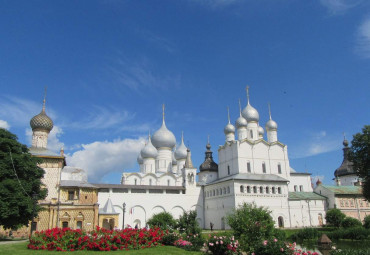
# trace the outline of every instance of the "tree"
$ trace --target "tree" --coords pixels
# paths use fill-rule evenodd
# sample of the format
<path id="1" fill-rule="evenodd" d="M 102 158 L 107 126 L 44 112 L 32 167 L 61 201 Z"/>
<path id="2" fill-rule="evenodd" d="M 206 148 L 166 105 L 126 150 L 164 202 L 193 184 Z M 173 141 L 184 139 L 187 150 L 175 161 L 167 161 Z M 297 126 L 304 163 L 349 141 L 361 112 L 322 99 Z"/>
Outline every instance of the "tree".
<path id="1" fill-rule="evenodd" d="M 33 156 L 28 152 L 28 148 L 17 141 L 17 136 L 4 129 L 0 128 L 0 215 L 0 225 L 7 229 L 11 228 L 16 229 L 29 223 L 41 208 L 36 202 L 46 197 L 47 191 L 41 188 L 41 180 L 45 171 L 36 165 L 41 161 Z"/>
<path id="2" fill-rule="evenodd" d="M 156 227 L 158 227 L 162 229 L 163 230 L 165 230 L 170 229 L 168 230 L 174 229 L 176 225 L 176 221 L 173 217 L 169 212 L 160 212 L 162 213 L 155 214 L 149 219 L 147 223 L 151 228 Z"/>
<path id="3" fill-rule="evenodd" d="M 368 216 L 365 216 L 364 220 L 363 225 L 366 229 L 370 229 L 370 215 L 366 215 Z"/>
<path id="4" fill-rule="evenodd" d="M 185 212 L 179 217 L 177 226 L 179 230 L 180 233 L 185 233 L 188 235 L 193 234 L 191 235 L 199 234 L 201 233 L 201 229 L 197 221 L 196 220 L 197 214 L 195 210 L 192 211 L 186 212 Z"/>
<path id="5" fill-rule="evenodd" d="M 346 217 L 347 216 L 338 209 L 334 208 L 327 211 L 325 219 L 328 224 L 338 228 L 341 226 L 343 221 Z"/>
<path id="6" fill-rule="evenodd" d="M 234 209 L 232 213 L 227 216 L 227 220 L 228 224 L 233 230 L 235 236 L 240 242 L 243 250 L 247 252 L 251 252 L 264 240 L 271 238 L 276 232 L 274 226 L 274 222 L 270 214 L 270 211 L 263 207 L 257 207 L 254 203 L 250 204 L 244 203 L 238 207 L 239 208 Z"/>
<path id="7" fill-rule="evenodd" d="M 345 228 L 357 227 L 361 227 L 362 225 L 361 221 L 358 220 L 358 219 L 351 217 L 346 217 L 342 222 L 342 227 Z"/>
<path id="8" fill-rule="evenodd" d="M 353 162 L 353 166 L 357 173 L 363 180 L 363 194 L 366 199 L 370 202 L 370 125 L 365 125 L 363 129 L 362 128 L 362 133 L 358 133 L 353 136 L 352 145 L 349 152 L 349 160 Z"/>

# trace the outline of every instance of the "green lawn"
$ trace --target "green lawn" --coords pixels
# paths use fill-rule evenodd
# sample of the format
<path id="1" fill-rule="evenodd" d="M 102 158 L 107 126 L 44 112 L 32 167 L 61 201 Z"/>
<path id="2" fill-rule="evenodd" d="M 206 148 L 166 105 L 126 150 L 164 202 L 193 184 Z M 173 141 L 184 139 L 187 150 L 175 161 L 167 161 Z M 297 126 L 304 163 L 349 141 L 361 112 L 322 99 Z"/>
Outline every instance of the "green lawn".
<path id="1" fill-rule="evenodd" d="M 120 255 L 151 255 L 179 255 L 184 254 L 195 255 L 199 255 L 203 253 L 199 252 L 192 252 L 186 251 L 182 249 L 171 246 L 162 246 L 153 248 L 149 248 L 141 250 L 119 251 L 104 252 L 94 251 L 85 251 L 63 252 L 39 250 L 31 250 L 27 249 L 28 242 L 21 242 L 23 243 L 5 244 L 0 244 L 0 255 L 6 254 L 17 255 L 52 255 L 73 254 L 77 255 L 94 254 L 102 254 L 107 255 L 105 254 Z"/>

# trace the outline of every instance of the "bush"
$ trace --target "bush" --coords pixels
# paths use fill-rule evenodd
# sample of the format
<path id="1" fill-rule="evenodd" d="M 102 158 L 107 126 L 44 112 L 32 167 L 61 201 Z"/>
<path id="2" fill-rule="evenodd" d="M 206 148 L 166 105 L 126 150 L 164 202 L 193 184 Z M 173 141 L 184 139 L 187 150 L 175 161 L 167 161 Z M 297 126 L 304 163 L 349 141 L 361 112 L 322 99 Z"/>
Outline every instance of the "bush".
<path id="1" fill-rule="evenodd" d="M 176 241 L 180 239 L 181 237 L 178 233 L 174 232 L 171 232 L 167 230 L 163 236 L 161 242 L 164 245 L 168 245 L 173 246 L 175 242 Z"/>
<path id="2" fill-rule="evenodd" d="M 290 239 L 295 240 L 300 240 L 313 239 L 317 239 L 320 235 L 319 231 L 315 228 L 310 228 L 306 227 L 306 228 L 301 229 L 290 237 L 292 238 Z"/>
<path id="3" fill-rule="evenodd" d="M 197 214 L 195 210 L 193 211 L 185 212 L 182 214 L 178 220 L 177 227 L 180 233 L 184 233 L 187 235 L 193 235 L 198 234 L 198 236 L 201 232 L 201 228 L 200 228 L 198 223 L 196 220 Z"/>
<path id="4" fill-rule="evenodd" d="M 363 225 L 366 229 L 370 229 L 370 215 L 366 215 L 368 216 L 365 216 L 364 220 L 364 224 Z"/>
<path id="5" fill-rule="evenodd" d="M 286 244 L 284 241 L 273 238 L 274 239 L 265 240 L 262 242 L 257 246 L 252 254 L 265 255 L 309 255 L 307 254 L 314 255 L 320 255 L 316 252 L 307 251 L 300 249 L 296 249 L 296 245 L 295 243 L 291 244 Z"/>
<path id="6" fill-rule="evenodd" d="M 204 244 L 207 253 L 210 253 L 214 255 L 232 255 L 241 254 L 241 253 L 238 240 L 237 240 L 232 236 L 222 236 L 212 235 L 214 236 L 209 235 L 209 240 Z"/>
<path id="7" fill-rule="evenodd" d="M 362 223 L 357 219 L 350 217 L 346 217 L 342 222 L 342 227 L 347 228 L 357 227 L 361 227 L 362 225 Z"/>
<path id="8" fill-rule="evenodd" d="M 206 241 L 204 237 L 200 234 L 193 234 L 185 235 L 185 233 L 182 239 L 191 243 L 192 245 L 190 248 L 189 246 L 187 250 L 198 251 L 201 249 L 205 242 Z"/>
<path id="9" fill-rule="evenodd" d="M 370 230 L 362 227 L 353 227 L 355 228 L 342 229 L 338 229 L 338 230 L 327 233 L 327 236 L 331 239 L 335 239 L 337 240 L 342 239 L 361 240 L 367 240 L 370 234 Z"/>
<path id="10" fill-rule="evenodd" d="M 327 224 L 331 225 L 338 228 L 341 226 L 342 222 L 346 217 L 339 209 L 331 209 L 327 211 L 325 219 L 326 219 Z"/>
<path id="11" fill-rule="evenodd" d="M 152 228 L 157 227 L 163 229 L 161 230 L 174 229 L 176 225 L 176 221 L 170 213 L 166 212 L 160 212 L 162 213 L 155 214 L 148 220 L 147 224 Z"/>
<path id="12" fill-rule="evenodd" d="M 262 207 L 257 207 L 254 203 L 250 204 L 244 203 L 227 216 L 227 221 L 230 227 L 233 229 L 235 237 L 239 240 L 242 249 L 247 252 L 251 252 L 255 246 L 259 245 L 262 241 L 270 238 L 274 232 L 274 222 L 268 210 Z"/>
<path id="13" fill-rule="evenodd" d="M 351 249 L 343 249 L 345 250 L 337 249 L 339 250 L 334 250 L 330 252 L 330 255 L 338 255 L 336 254 L 345 255 L 370 255 L 370 249 L 359 249 L 355 250 Z"/>

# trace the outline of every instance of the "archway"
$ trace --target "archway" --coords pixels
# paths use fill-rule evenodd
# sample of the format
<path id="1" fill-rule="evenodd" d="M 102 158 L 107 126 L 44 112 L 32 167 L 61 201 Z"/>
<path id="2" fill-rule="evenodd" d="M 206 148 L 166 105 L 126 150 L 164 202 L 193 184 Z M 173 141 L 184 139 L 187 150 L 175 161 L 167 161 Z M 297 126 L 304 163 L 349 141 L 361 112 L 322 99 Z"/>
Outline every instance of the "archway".
<path id="1" fill-rule="evenodd" d="M 224 230 L 225 230 L 225 219 L 223 216 L 221 219 L 221 229 Z"/>
<path id="2" fill-rule="evenodd" d="M 279 228 L 284 228 L 284 220 L 282 216 L 279 216 L 278 219 L 278 224 Z"/>

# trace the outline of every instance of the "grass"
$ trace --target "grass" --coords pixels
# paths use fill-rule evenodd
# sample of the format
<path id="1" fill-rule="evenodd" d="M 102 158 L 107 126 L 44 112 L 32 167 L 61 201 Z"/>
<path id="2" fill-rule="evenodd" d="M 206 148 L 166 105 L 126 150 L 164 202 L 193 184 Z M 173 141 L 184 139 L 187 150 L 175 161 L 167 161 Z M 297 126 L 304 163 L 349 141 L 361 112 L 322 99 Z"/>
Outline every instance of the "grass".
<path id="1" fill-rule="evenodd" d="M 19 243 L 9 244 L 4 244 L 0 245 L 0 254 L 23 255 L 59 255 L 64 254 L 83 255 L 87 254 L 106 255 L 110 254 L 115 255 L 163 255 L 179 255 L 183 254 L 194 255 L 198 255 L 203 254 L 200 252 L 194 252 L 186 251 L 182 249 L 171 246 L 162 246 L 151 248 L 144 249 L 140 250 L 120 251 L 105 252 L 93 251 L 82 251 L 66 252 L 62 252 L 42 250 L 31 250 L 27 249 L 28 242 L 23 242 Z"/>

